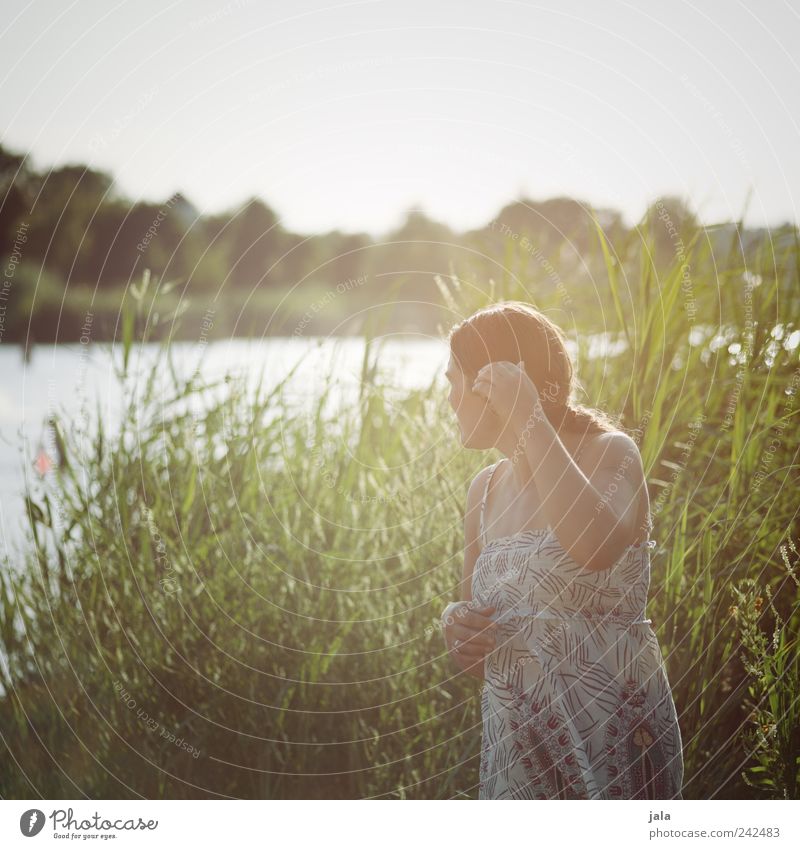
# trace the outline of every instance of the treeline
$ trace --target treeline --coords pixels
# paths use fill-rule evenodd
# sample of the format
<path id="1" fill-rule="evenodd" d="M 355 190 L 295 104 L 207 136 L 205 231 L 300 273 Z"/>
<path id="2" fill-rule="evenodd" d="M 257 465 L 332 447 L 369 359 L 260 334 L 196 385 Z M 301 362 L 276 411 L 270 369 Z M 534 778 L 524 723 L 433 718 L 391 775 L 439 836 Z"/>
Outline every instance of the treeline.
<path id="1" fill-rule="evenodd" d="M 537 300 L 562 297 L 568 287 L 571 299 L 596 296 L 592 270 L 603 268 L 598 239 L 588 206 L 574 199 L 518 200 L 500 210 L 494 220 L 477 230 L 459 233 L 413 209 L 398 228 L 377 239 L 365 233 L 298 234 L 285 228 L 275 210 L 255 196 L 232 210 L 204 216 L 180 192 L 160 203 L 130 200 L 117 192 L 111 175 L 78 164 L 42 171 L 33 170 L 25 156 L 0 147 L 0 233 L 5 270 L 0 341 L 74 340 L 88 310 L 99 316 L 94 331 L 104 337 L 112 336 L 124 290 L 148 268 L 155 280 L 174 281 L 181 298 L 189 298 L 199 315 L 205 303 L 223 304 L 216 328 L 218 333 L 291 332 L 325 292 L 349 286 L 346 302 L 317 312 L 306 332 L 344 332 L 355 329 L 352 322 L 341 323 L 349 313 L 387 300 L 419 303 L 415 309 L 397 307 L 397 328 L 430 331 L 436 319 L 424 306 L 442 303 L 434 276 L 468 268 L 479 284 L 507 275 L 537 286 Z M 697 228 L 697 218 L 680 199 L 668 198 L 657 201 L 636 226 L 627 228 L 619 212 L 611 209 L 593 210 L 611 244 L 626 256 L 631 238 L 639 239 L 642 225 L 648 226 L 658 261 L 669 261 Z"/>

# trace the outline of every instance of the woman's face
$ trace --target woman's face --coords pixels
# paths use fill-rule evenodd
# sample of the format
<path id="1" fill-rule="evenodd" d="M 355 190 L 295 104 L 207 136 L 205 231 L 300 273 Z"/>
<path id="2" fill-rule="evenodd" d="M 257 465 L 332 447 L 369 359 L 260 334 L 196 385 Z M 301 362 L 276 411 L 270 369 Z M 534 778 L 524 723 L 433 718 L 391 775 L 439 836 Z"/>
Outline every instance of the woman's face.
<path id="1" fill-rule="evenodd" d="M 497 438 L 500 423 L 497 416 L 482 396 L 472 392 L 470 383 L 451 355 L 446 374 L 450 384 L 449 401 L 456 415 L 460 430 L 461 440 L 464 447 L 482 449 L 493 447 Z"/>

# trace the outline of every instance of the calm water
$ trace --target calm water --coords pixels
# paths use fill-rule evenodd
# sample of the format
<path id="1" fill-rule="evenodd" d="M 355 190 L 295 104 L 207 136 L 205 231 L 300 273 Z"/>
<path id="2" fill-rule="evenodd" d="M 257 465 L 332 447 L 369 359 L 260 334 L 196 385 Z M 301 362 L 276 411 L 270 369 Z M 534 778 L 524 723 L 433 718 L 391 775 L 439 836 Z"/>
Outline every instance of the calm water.
<path id="1" fill-rule="evenodd" d="M 82 422 L 89 432 L 100 414 L 108 431 L 112 434 L 122 410 L 121 388 L 114 369 L 122 360 L 119 345 L 35 345 L 27 362 L 18 346 L 0 346 L 0 531 L 2 538 L 0 552 L 11 556 L 24 538 L 22 533 L 25 521 L 23 493 L 26 479 L 37 488 L 46 484 L 47 472 L 43 478 L 34 465 L 42 448 L 52 459 L 56 454 L 46 422 L 49 416 L 56 413 L 64 424 Z M 282 393 L 287 402 L 301 408 L 321 392 L 323 378 L 333 369 L 337 386 L 332 403 L 343 403 L 358 392 L 365 343 L 361 337 L 331 339 L 272 338 L 264 340 L 235 339 L 209 343 L 202 347 L 192 342 L 172 344 L 171 349 L 177 372 L 187 378 L 197 369 L 203 382 L 210 384 L 228 374 L 240 376 L 252 391 L 263 372 L 263 390 L 272 389 L 297 365 L 297 372 Z M 384 339 L 379 346 L 379 362 L 383 373 L 399 387 L 425 386 L 446 369 L 448 354 L 446 345 L 437 339 Z M 129 372 L 144 379 L 152 373 L 159 347 L 156 343 L 132 349 Z M 166 373 L 159 376 L 166 383 Z"/>

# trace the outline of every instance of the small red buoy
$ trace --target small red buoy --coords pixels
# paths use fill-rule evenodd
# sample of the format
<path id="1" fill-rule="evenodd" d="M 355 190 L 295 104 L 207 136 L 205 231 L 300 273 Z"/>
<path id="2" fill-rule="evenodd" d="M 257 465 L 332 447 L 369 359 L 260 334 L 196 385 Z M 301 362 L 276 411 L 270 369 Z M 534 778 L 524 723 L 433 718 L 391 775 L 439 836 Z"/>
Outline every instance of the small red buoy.
<path id="1" fill-rule="evenodd" d="M 44 448 L 41 447 L 33 464 L 36 471 L 42 476 L 52 469 L 53 463 L 51 459 Z"/>

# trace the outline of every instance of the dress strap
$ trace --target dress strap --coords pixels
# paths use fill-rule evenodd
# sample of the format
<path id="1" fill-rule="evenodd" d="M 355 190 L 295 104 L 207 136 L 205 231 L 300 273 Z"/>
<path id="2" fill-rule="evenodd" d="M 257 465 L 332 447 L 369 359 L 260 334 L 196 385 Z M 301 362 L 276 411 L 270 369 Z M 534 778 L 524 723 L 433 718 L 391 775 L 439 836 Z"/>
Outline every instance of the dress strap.
<path id="1" fill-rule="evenodd" d="M 480 539 L 482 547 L 485 545 L 485 536 L 484 517 L 487 498 L 490 482 L 494 473 L 494 472 L 501 461 L 497 461 L 491 468 L 486 480 L 481 506 L 480 515 Z"/>

